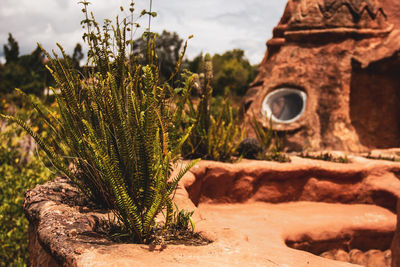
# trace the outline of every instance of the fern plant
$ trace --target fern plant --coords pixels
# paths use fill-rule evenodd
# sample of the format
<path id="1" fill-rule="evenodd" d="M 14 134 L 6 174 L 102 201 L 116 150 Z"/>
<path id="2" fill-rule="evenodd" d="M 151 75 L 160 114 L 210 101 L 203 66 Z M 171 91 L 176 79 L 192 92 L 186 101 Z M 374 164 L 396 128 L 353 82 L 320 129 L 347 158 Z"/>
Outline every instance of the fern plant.
<path id="1" fill-rule="evenodd" d="M 220 101 L 212 97 L 212 91 L 211 82 L 213 78 L 212 62 L 210 56 L 207 54 L 203 60 L 203 71 L 199 74 L 186 73 L 189 78 L 182 91 L 182 97 L 179 103 L 180 110 L 176 115 L 176 124 L 181 126 L 177 130 L 178 134 L 189 125 L 194 123 L 193 129 L 182 149 L 182 154 L 186 157 L 193 158 L 200 157 L 204 159 L 223 161 L 229 161 L 236 152 L 240 142 L 244 135 L 244 131 L 241 128 L 240 120 L 234 116 L 235 111 L 227 97 Z M 194 83 L 200 91 L 200 100 L 196 103 L 190 96 L 190 88 L 194 87 Z"/>
<path id="2" fill-rule="evenodd" d="M 216 159 L 224 161 L 228 161 L 231 160 L 232 156 L 237 154 L 237 150 L 239 146 L 240 142 L 243 138 L 245 133 L 241 128 L 239 119 L 234 117 L 234 109 L 231 104 L 228 98 L 224 98 L 220 103 L 220 111 L 216 117 L 210 116 L 210 124 L 207 139 L 208 144 L 208 148 L 207 153 L 211 159 Z"/>
<path id="3" fill-rule="evenodd" d="M 149 34 L 148 65 L 143 66 L 129 60 L 128 51 L 132 41 L 128 37 L 133 25 L 125 19 L 121 22 L 117 18 L 114 27 L 107 19 L 102 29 L 94 18 L 93 14 L 89 17 L 87 10 L 88 2 L 83 1 L 85 17 L 83 23 L 87 29 L 84 39 L 89 46 L 89 64 L 84 77 L 72 67 L 62 47 L 58 45 L 62 55 L 62 59 L 53 51 L 52 56 L 45 51 L 50 63 L 48 67 L 60 90 L 59 94 L 53 89 L 58 105 L 60 117 L 56 117 L 43 106 L 33 105 L 46 123 L 58 142 L 50 142 L 37 134 L 32 128 L 19 118 L 5 115 L 2 117 L 17 123 L 31 135 L 48 156 L 57 170 L 62 174 L 70 178 L 90 199 L 112 210 L 129 234 L 138 242 L 148 242 L 157 214 L 166 209 L 165 227 L 169 226 L 173 217 L 172 195 L 180 179 L 198 160 L 191 161 L 174 177 L 170 178 L 172 166 L 178 159 L 180 148 L 189 135 L 189 129 L 173 143 L 177 145 L 172 149 L 170 145 L 169 132 L 174 111 L 168 103 L 169 93 L 168 85 L 159 81 L 159 74 L 154 51 L 154 38 Z M 133 2 L 129 11 L 133 12 Z M 151 17 L 153 12 L 147 12 Z"/>

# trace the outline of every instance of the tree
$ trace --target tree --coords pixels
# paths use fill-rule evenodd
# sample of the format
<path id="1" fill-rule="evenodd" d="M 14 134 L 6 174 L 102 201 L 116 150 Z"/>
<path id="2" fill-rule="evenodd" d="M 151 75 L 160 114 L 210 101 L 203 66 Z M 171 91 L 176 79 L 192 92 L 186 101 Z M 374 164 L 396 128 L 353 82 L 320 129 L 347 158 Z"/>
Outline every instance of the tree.
<path id="1" fill-rule="evenodd" d="M 47 86 L 48 82 L 48 78 L 47 71 L 43 63 L 45 58 L 43 52 L 38 45 L 35 50 L 30 54 L 21 56 L 18 61 L 18 65 L 22 68 L 22 73 L 16 73 L 19 75 L 15 77 L 17 80 L 14 87 L 17 87 L 29 94 L 34 94 L 40 96 L 43 94 L 43 89 Z"/>
<path id="2" fill-rule="evenodd" d="M 256 66 L 252 66 L 244 55 L 244 51 L 240 49 L 233 49 L 235 50 L 228 51 L 221 55 L 216 53 L 212 58 L 213 68 L 213 79 L 211 82 L 213 89 L 213 95 L 223 95 L 227 93 L 238 95 L 244 95 L 248 87 L 250 82 L 252 82 L 256 74 Z M 202 68 L 202 60 L 203 56 L 201 52 L 200 54 L 190 61 L 185 62 L 186 67 L 192 72 L 199 73 Z"/>
<path id="3" fill-rule="evenodd" d="M 232 93 L 238 95 L 244 95 L 247 89 L 249 84 L 255 77 L 256 72 L 256 68 L 250 64 L 248 60 L 244 57 L 244 51 L 240 49 L 233 49 L 235 50 L 228 51 L 221 55 L 217 54 L 213 55 L 214 77 L 212 84 L 214 91 L 214 95 L 221 95 L 227 92 Z"/>
<path id="4" fill-rule="evenodd" d="M 203 57 L 203 53 L 201 52 L 200 54 L 196 56 L 193 60 L 188 60 L 186 59 L 184 63 L 184 67 L 185 67 L 191 71 L 191 72 L 196 73 L 200 73 L 202 67 Z"/>
<path id="5" fill-rule="evenodd" d="M 17 41 L 9 33 L 8 43 L 4 47 L 6 60 L 6 64 L 0 68 L 0 93 L 8 94 L 13 92 L 14 88 L 19 88 L 29 94 L 34 94 L 39 96 L 43 94 L 43 89 L 50 83 L 49 76 L 43 62 L 45 58 L 42 51 L 38 45 L 31 54 L 19 56 L 19 49 Z"/>
<path id="6" fill-rule="evenodd" d="M 80 61 L 83 59 L 84 55 L 82 51 L 82 45 L 81 47 L 80 43 L 77 43 L 74 49 L 72 57 L 72 62 L 75 68 L 79 68 L 80 64 Z"/>
<path id="7" fill-rule="evenodd" d="M 3 46 L 6 60 L 6 64 L 10 64 L 9 63 L 18 61 L 19 52 L 19 48 L 18 44 L 14 38 L 13 37 L 11 33 L 9 33 L 8 42 L 9 43 Z"/>

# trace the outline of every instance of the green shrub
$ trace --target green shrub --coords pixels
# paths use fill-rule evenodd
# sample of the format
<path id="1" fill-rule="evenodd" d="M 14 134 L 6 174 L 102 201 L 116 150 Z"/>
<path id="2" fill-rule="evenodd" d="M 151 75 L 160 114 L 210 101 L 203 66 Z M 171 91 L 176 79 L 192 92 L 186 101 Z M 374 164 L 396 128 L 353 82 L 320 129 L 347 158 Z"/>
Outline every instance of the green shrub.
<path id="1" fill-rule="evenodd" d="M 38 156 L 33 147 L 34 143 L 30 142 L 30 137 L 21 129 L 11 125 L 4 126 L 0 120 L 0 266 L 26 266 L 28 261 L 28 222 L 24 214 L 22 207 L 24 200 L 24 192 L 29 189 L 50 179 L 52 176 L 51 172 L 46 168 L 42 161 Z M 21 116 L 29 117 L 30 113 L 22 112 Z"/>
<path id="2" fill-rule="evenodd" d="M 200 97 L 197 103 L 190 96 L 190 90 L 184 89 L 182 99 L 186 102 L 178 104 L 182 107 L 176 115 L 180 117 L 174 121 L 181 125 L 180 131 L 186 128 L 188 123 L 194 123 L 194 128 L 189 136 L 188 141 L 182 148 L 182 153 L 185 157 L 192 158 L 200 157 L 204 159 L 223 161 L 230 161 L 235 154 L 240 142 L 244 135 L 238 113 L 231 105 L 228 97 L 220 98 L 212 98 L 212 91 L 211 82 L 213 78 L 212 69 L 212 62 L 210 56 L 206 55 L 202 62 L 203 68 L 202 73 L 189 76 L 190 86 L 186 85 L 184 88 L 191 88 L 194 82 L 197 85 Z"/>
<path id="3" fill-rule="evenodd" d="M 233 156 L 237 154 L 237 150 L 239 146 L 240 142 L 244 136 L 244 132 L 241 128 L 241 123 L 238 117 L 233 114 L 239 112 L 232 107 L 231 103 L 229 98 L 223 98 L 218 106 L 221 111 L 220 111 L 218 116 L 210 116 L 210 120 L 211 120 L 207 138 L 208 142 L 208 147 L 207 154 L 210 159 L 214 159 L 223 161 L 227 161 L 231 160 Z"/>
<path id="4" fill-rule="evenodd" d="M 180 55 L 180 51 L 182 47 L 184 40 L 180 38 L 178 34 L 175 32 L 172 33 L 165 30 L 161 34 L 157 34 L 156 43 L 156 50 L 160 71 L 160 79 L 163 81 L 167 80 L 175 71 L 176 66 L 179 61 Z M 147 40 L 144 38 L 138 38 L 134 43 L 134 50 L 136 58 L 134 59 L 142 64 L 146 63 L 147 58 L 145 57 L 148 44 Z"/>
<path id="5" fill-rule="evenodd" d="M 253 81 L 256 75 L 256 66 L 252 66 L 246 58 L 243 50 L 239 49 L 232 49 L 234 50 L 228 51 L 221 55 L 215 54 L 212 59 L 213 64 L 214 68 L 214 78 L 212 82 L 213 87 L 215 88 L 214 95 L 222 95 L 227 92 L 238 95 L 243 96 L 248 88 L 250 83 Z"/>
<path id="6" fill-rule="evenodd" d="M 102 30 L 91 14 L 90 18 L 87 11 L 88 2 L 83 1 L 85 17 L 83 22 L 87 30 L 84 37 L 89 46 L 89 60 L 95 68 L 86 67 L 87 72 L 83 81 L 78 71 L 74 70 L 61 46 L 58 45 L 64 58 L 60 59 L 53 51 L 53 56 L 45 52 L 49 60 L 49 68 L 60 90 L 60 95 L 55 92 L 60 118 L 53 116 L 51 112 L 43 106 L 34 106 L 58 141 L 50 142 L 40 136 L 21 119 L 10 116 L 2 116 L 17 123 L 31 135 L 51 160 L 58 172 L 70 178 L 90 199 L 112 210 L 124 227 L 136 242 L 148 242 L 155 222 L 155 218 L 161 211 L 166 210 L 165 228 L 170 225 L 173 215 L 173 206 L 171 197 L 180 179 L 197 161 L 187 164 L 176 177 L 169 179 L 173 165 L 178 159 L 181 146 L 189 135 L 190 127 L 178 139 L 171 141 L 176 145 L 171 149 L 169 135 L 174 112 L 168 104 L 168 100 L 171 96 L 171 91 L 167 83 L 161 83 L 155 56 L 154 39 L 150 32 L 145 32 L 149 42 L 148 50 L 149 64 L 144 66 L 128 59 L 129 45 L 133 45 L 132 40 L 127 37 L 133 26 L 124 19 L 121 23 L 117 17 L 115 25 L 111 27 L 111 21 L 106 19 Z M 145 12 L 141 13 L 153 16 L 154 12 Z M 130 11 L 134 12 L 132 2 Z"/>
<path id="7" fill-rule="evenodd" d="M 15 87 L 18 87 L 22 90 L 27 93 L 39 95 L 39 96 L 43 94 L 43 90 L 50 82 L 49 77 L 43 63 L 44 56 L 40 48 L 38 47 L 30 54 L 19 56 L 19 47 L 17 42 L 9 32 L 8 43 L 3 46 L 4 50 L 4 55 L 6 59 L 5 65 L 0 65 L 0 94 L 7 94 L 12 92 Z"/>
<path id="8" fill-rule="evenodd" d="M 278 132 L 273 130 L 272 119 L 269 119 L 269 125 L 266 131 L 261 124 L 257 120 L 254 114 L 251 121 L 250 119 L 250 126 L 252 127 L 258 141 L 261 146 L 262 151 L 257 157 L 258 159 L 263 160 L 282 162 L 290 162 L 290 158 L 285 155 L 282 151 L 281 142 Z"/>

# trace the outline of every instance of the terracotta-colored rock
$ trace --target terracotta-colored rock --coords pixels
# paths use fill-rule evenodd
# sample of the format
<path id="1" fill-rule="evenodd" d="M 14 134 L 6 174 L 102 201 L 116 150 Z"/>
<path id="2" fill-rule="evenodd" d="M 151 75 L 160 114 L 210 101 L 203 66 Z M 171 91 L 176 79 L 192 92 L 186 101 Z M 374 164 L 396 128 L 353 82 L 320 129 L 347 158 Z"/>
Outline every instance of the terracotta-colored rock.
<path id="1" fill-rule="evenodd" d="M 334 250 L 329 250 L 331 251 L 327 251 L 321 254 L 320 256 L 327 259 L 335 260 Z"/>
<path id="2" fill-rule="evenodd" d="M 391 250 L 386 250 L 385 252 L 384 250 L 384 255 L 386 266 L 391 266 L 392 259 Z"/>
<path id="3" fill-rule="evenodd" d="M 203 161 L 195 166 L 184 177 L 176 194 L 180 208 L 196 210 L 196 229 L 215 242 L 199 247 L 179 245 L 156 246 L 116 243 L 100 233 L 99 228 L 109 215 L 106 211 L 94 211 L 84 206 L 75 189 L 64 179 L 57 179 L 27 192 L 24 208 L 31 225 L 30 240 L 30 251 L 36 252 L 31 260 L 32 266 L 124 266 L 289 266 L 297 267 L 306 266 L 321 267 L 354 266 L 349 263 L 331 260 L 317 256 L 326 251 L 341 249 L 346 250 L 358 248 L 365 251 L 371 249 L 387 250 L 390 245 L 396 225 L 396 217 L 391 210 L 378 206 L 386 205 L 391 209 L 392 198 L 399 195 L 400 182 L 394 175 L 400 172 L 400 164 L 391 162 L 370 160 L 349 156 L 355 163 L 341 164 L 292 157 L 292 164 L 260 161 L 245 161 L 233 164 Z M 327 192 L 323 194 L 304 194 L 305 185 L 311 176 L 314 180 L 315 188 L 321 188 Z M 336 192 L 350 190 L 355 197 Z M 239 190 L 244 188 L 251 188 L 244 195 Z M 262 192 L 271 193 L 272 197 L 262 196 Z M 325 183 L 328 179 L 328 185 L 319 186 L 319 182 Z M 285 193 L 286 189 L 291 189 L 292 195 Z M 358 189 L 352 188 L 352 184 L 358 184 Z M 306 183 L 295 182 L 298 178 Z M 38 261 L 39 256 L 44 260 Z"/>
<path id="4" fill-rule="evenodd" d="M 350 262 L 351 263 L 357 264 L 359 265 L 366 266 L 367 264 L 367 259 L 364 253 L 361 251 L 357 249 L 354 249 L 349 252 Z"/>
<path id="5" fill-rule="evenodd" d="M 350 258 L 348 253 L 345 251 L 341 249 L 339 249 L 335 251 L 334 255 L 334 259 L 338 261 L 349 262 L 350 262 Z"/>
<path id="6" fill-rule="evenodd" d="M 386 267 L 386 262 L 385 257 L 383 252 L 378 250 L 369 250 L 369 251 L 365 253 L 367 260 L 367 266 L 376 267 Z"/>
<path id="7" fill-rule="evenodd" d="M 202 161 L 191 169 L 190 173 L 194 174 L 196 179 L 191 178 L 192 185 L 187 183 L 186 187 L 193 202 L 197 205 L 201 203 L 232 203 L 250 201 L 259 201 L 276 203 L 294 201 L 314 201 L 352 203 L 369 203 L 379 205 L 395 211 L 396 209 L 397 192 L 400 192 L 400 181 L 393 173 L 400 169 L 400 164 L 395 162 L 376 160 L 369 160 L 358 157 L 348 156 L 355 163 L 343 164 L 292 157 L 292 163 L 282 163 L 244 160 L 240 163 L 230 164 L 208 161 Z"/>
<path id="8" fill-rule="evenodd" d="M 396 231 L 391 245 L 392 259 L 392 267 L 396 267 L 400 266 L 400 197 L 399 200 L 397 202 L 397 222 Z"/>
<path id="9" fill-rule="evenodd" d="M 329 149 L 353 151 L 366 151 L 372 148 L 383 148 L 398 147 L 400 143 L 400 112 L 398 108 L 400 101 L 400 81 L 397 76 L 400 71 L 400 61 L 397 55 L 400 50 L 400 21 L 399 16 L 400 0 L 289 0 L 281 20 L 274 30 L 272 39 L 267 42 L 268 50 L 259 68 L 259 73 L 244 99 L 248 121 L 254 114 L 265 127 L 269 126 L 268 119 L 274 119 L 274 129 L 285 133 L 286 139 L 285 147 L 289 150 L 301 150 L 305 148 L 313 150 Z M 294 92 L 284 94 L 283 88 L 291 88 Z M 267 108 L 263 108 L 263 102 L 267 101 Z"/>
<path id="10" fill-rule="evenodd" d="M 29 240 L 29 260 L 30 266 L 51 266 L 56 267 L 60 266 L 56 261 L 51 255 L 51 254 L 44 250 L 42 246 L 39 242 L 37 237 L 37 233 L 38 229 L 32 221 L 29 226 L 28 232 Z"/>

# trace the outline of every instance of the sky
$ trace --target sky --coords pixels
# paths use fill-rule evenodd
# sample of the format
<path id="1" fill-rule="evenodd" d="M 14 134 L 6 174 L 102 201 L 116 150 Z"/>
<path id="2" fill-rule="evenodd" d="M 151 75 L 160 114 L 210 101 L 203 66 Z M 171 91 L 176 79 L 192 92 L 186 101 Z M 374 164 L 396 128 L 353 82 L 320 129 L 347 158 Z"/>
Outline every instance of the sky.
<path id="1" fill-rule="evenodd" d="M 159 14 L 151 21 L 151 31 L 160 32 L 164 29 L 171 32 L 177 32 L 182 39 L 186 39 L 190 34 L 195 36 L 189 41 L 186 55 L 190 60 L 201 52 L 210 54 L 221 53 L 236 48 L 244 49 L 246 56 L 252 64 L 258 64 L 262 59 L 266 50 L 266 41 L 271 38 L 273 27 L 277 25 L 282 14 L 287 1 L 283 0 L 153 0 L 152 10 Z M 37 42 L 41 43 L 46 50 L 55 49 L 57 41 L 63 46 L 68 54 L 72 54 L 73 49 L 78 42 L 83 44 L 82 37 L 83 30 L 79 22 L 83 19 L 82 6 L 78 4 L 78 0 L 0 0 L 0 58 L 4 58 L 3 45 L 7 43 L 9 31 L 20 46 L 20 55 L 29 53 L 35 49 Z M 129 0 L 89 0 L 92 4 L 88 7 L 95 15 L 97 21 L 102 22 L 105 18 L 114 19 L 119 13 L 121 4 L 128 11 Z M 142 10 L 149 7 L 149 0 L 135 0 L 135 13 L 139 14 Z M 147 28 L 147 20 L 143 19 L 136 20 L 143 28 Z M 141 37 L 138 32 L 136 38 Z M 129 14 L 125 11 L 125 15 Z"/>

